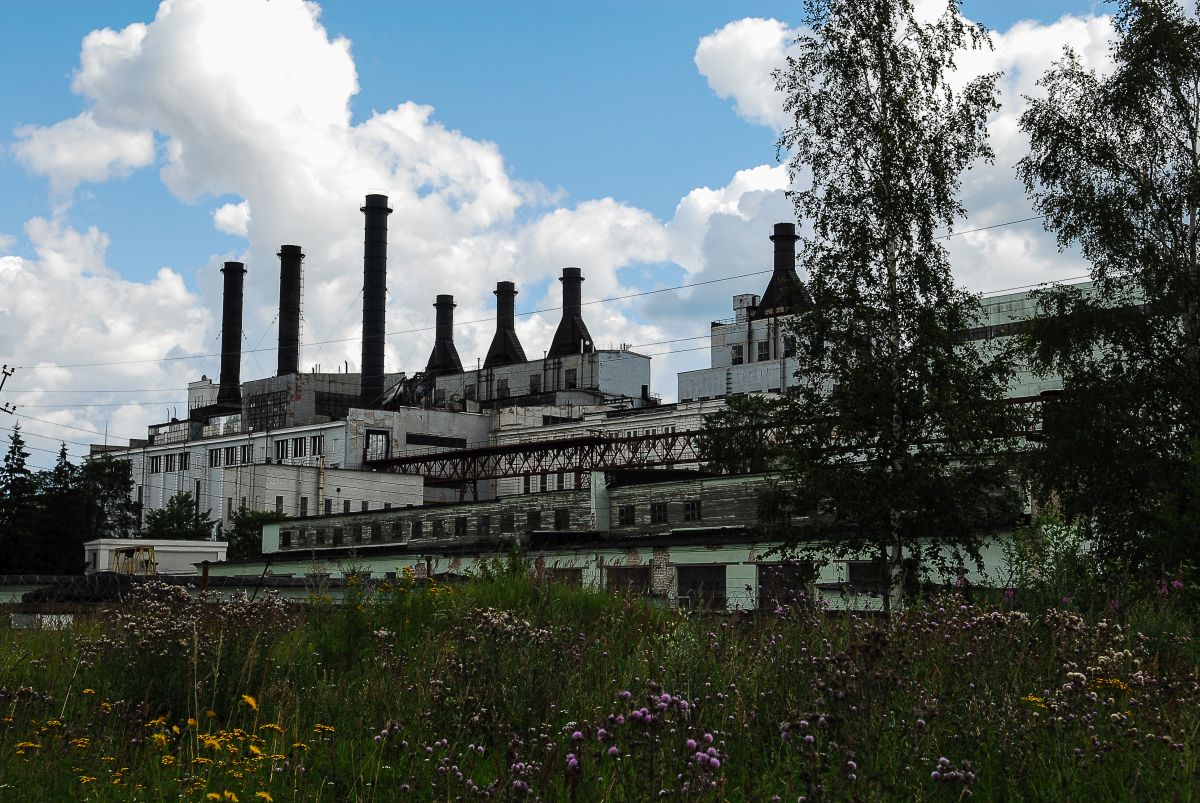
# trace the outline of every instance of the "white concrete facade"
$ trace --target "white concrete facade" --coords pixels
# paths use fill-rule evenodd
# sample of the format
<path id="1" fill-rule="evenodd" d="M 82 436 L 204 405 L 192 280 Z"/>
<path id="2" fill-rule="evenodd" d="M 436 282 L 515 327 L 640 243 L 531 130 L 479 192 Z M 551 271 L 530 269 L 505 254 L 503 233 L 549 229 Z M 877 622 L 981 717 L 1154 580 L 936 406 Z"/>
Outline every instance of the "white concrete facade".
<path id="1" fill-rule="evenodd" d="M 86 574 L 115 570 L 114 558 L 119 551 L 149 547 L 153 548 L 158 574 L 177 575 L 192 575 L 197 573 L 196 565 L 202 561 L 217 562 L 226 560 L 227 544 L 222 541 L 143 539 L 119 539 L 107 538 L 84 542 Z"/>

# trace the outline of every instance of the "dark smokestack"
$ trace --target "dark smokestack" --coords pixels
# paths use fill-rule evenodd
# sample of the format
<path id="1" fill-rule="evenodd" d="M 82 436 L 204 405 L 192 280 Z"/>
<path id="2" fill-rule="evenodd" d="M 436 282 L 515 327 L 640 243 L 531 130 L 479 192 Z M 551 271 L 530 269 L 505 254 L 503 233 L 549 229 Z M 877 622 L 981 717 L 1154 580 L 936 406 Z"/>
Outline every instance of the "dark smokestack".
<path id="1" fill-rule="evenodd" d="M 526 362 L 527 359 L 515 331 L 515 297 L 517 293 L 513 282 L 503 281 L 497 283 L 495 294 L 497 298 L 497 329 L 483 365 L 489 367 Z"/>
<path id="2" fill-rule="evenodd" d="M 359 210 L 365 215 L 362 357 L 361 362 L 361 402 L 366 407 L 376 404 L 383 394 L 386 284 L 387 234 L 387 216 L 393 211 L 388 206 L 387 196 L 379 194 L 366 195 L 365 205 Z"/>
<path id="3" fill-rule="evenodd" d="M 300 322 L 301 286 L 301 277 L 303 254 L 300 245 L 282 245 L 277 255 L 280 259 L 279 341 L 278 349 L 277 376 L 283 376 L 298 373 Z"/>
<path id="4" fill-rule="evenodd" d="M 225 262 L 221 271 L 224 275 L 220 381 L 217 399 L 217 404 L 228 405 L 240 405 L 241 400 L 240 387 L 240 370 L 242 326 L 243 284 L 246 271 L 242 262 Z"/>
<path id="5" fill-rule="evenodd" d="M 456 306 L 452 295 L 437 295 L 435 304 L 436 314 L 435 343 L 425 370 L 426 374 L 433 375 L 462 372 L 462 365 L 453 340 L 453 310 Z"/>
<path id="6" fill-rule="evenodd" d="M 795 225 L 791 223 L 777 223 L 770 238 L 774 244 L 773 274 L 758 304 L 755 317 L 761 317 L 773 314 L 780 314 L 811 309 L 813 305 L 811 298 L 796 272 L 796 243 L 799 239 L 795 232 Z"/>
<path id="7" fill-rule="evenodd" d="M 563 289 L 563 314 L 547 355 L 551 357 L 556 357 L 594 351 L 592 340 L 582 317 L 581 306 L 581 285 L 584 280 L 578 267 L 566 267 L 561 278 Z"/>

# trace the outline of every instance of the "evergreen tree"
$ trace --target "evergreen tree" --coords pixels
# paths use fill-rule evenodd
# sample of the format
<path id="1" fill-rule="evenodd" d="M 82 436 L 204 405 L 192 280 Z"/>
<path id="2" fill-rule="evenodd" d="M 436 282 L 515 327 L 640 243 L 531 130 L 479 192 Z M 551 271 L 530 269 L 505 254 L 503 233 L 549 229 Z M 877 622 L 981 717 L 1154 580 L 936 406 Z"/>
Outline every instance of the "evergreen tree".
<path id="1" fill-rule="evenodd" d="M 163 508 L 150 511 L 145 517 L 145 527 L 142 533 L 143 537 L 154 539 L 179 539 L 206 540 L 212 537 L 214 524 L 209 515 L 210 511 L 200 512 L 198 504 L 189 492 L 180 492 L 171 497 Z"/>
<path id="2" fill-rule="evenodd" d="M 36 509 L 36 481 L 27 464 L 29 455 L 20 432 L 20 424 L 15 424 L 9 438 L 10 444 L 0 468 L 0 571 L 12 573 L 33 572 L 37 568 L 31 564 L 31 550 L 33 531 L 33 520 Z"/>
<path id="3" fill-rule="evenodd" d="M 86 539 L 86 499 L 80 484 L 80 469 L 70 462 L 66 446 L 62 443 L 53 469 L 39 473 L 36 477 L 37 496 L 32 514 L 30 548 L 32 561 L 39 572 L 58 574 L 75 574 L 83 571 L 83 544 Z"/>
<path id="4" fill-rule="evenodd" d="M 1032 145 L 1018 168 L 1036 207 L 1063 247 L 1076 244 L 1091 263 L 1091 288 L 1059 287 L 1038 292 L 1038 310 L 1027 344 L 1033 366 L 1063 379 L 1063 393 L 1044 410 L 1045 439 L 1034 457 L 1034 478 L 1042 498 L 1058 500 L 1065 516 L 1085 526 L 1103 554 L 1124 568 L 1174 571 L 1200 553 L 1200 484 L 1200 246 L 1200 21 L 1173 0 L 1125 0 L 1115 14 L 1114 70 L 1105 78 L 1086 68 L 1069 48 L 1041 81 L 1046 97 L 1032 101 L 1020 122 Z"/>
<path id="5" fill-rule="evenodd" d="M 1010 370 L 1003 356 L 961 344 L 961 333 L 978 321 L 979 300 L 954 286 L 946 251 L 937 238 L 965 214 L 957 195 L 962 172 L 978 159 L 991 157 L 984 124 L 995 105 L 995 75 L 980 77 L 954 93 L 943 78 L 961 49 L 989 45 L 985 32 L 964 22 L 954 1 L 931 24 L 917 20 L 911 0 L 810 0 L 796 54 L 776 77 L 794 123 L 780 135 L 779 147 L 792 153 L 789 168 L 794 184 L 807 169 L 812 183 L 791 194 L 800 219 L 811 221 L 812 233 L 802 240 L 799 261 L 808 274 L 814 308 L 798 317 L 792 328 L 799 363 L 797 397 L 772 402 L 783 484 L 771 500 L 775 522 L 813 514 L 802 532 L 790 531 L 801 552 L 819 556 L 873 557 L 882 562 L 887 604 L 892 605 L 904 565 L 938 566 L 949 571 L 977 556 L 984 536 L 1013 522 L 1018 512 L 1012 477 L 1002 458 L 1014 423 L 1002 400 Z"/>
<path id="6" fill-rule="evenodd" d="M 132 499 L 133 483 L 129 461 L 115 460 L 107 454 L 102 454 L 86 462 L 82 468 L 80 483 L 87 505 L 86 539 L 132 537 L 137 529 L 138 504 Z"/>

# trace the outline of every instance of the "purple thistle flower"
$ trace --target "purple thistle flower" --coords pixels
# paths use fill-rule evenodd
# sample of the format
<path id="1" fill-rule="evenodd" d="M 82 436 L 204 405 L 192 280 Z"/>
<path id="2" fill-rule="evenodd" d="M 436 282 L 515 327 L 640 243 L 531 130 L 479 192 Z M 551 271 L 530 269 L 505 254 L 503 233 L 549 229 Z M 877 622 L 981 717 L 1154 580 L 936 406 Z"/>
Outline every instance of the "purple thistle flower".
<path id="1" fill-rule="evenodd" d="M 616 745 L 609 747 L 608 752 L 609 756 L 613 757 L 617 757 L 620 753 Z"/>
<path id="2" fill-rule="evenodd" d="M 687 750 L 694 752 L 697 747 L 697 742 L 693 739 L 688 739 L 686 743 Z"/>

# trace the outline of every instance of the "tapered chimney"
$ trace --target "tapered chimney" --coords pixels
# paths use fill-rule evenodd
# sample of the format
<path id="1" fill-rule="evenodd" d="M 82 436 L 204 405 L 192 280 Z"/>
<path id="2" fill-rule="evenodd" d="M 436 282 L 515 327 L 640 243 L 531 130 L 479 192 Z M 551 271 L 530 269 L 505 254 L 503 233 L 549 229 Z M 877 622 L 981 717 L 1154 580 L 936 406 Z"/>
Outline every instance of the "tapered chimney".
<path id="1" fill-rule="evenodd" d="M 240 371 L 242 326 L 243 286 L 246 271 L 242 262 L 225 262 L 221 271 L 224 275 L 220 381 L 216 403 L 223 405 L 241 405 L 240 385 Z"/>
<path id="2" fill-rule="evenodd" d="M 364 408 L 376 404 L 383 395 L 387 248 L 387 216 L 393 211 L 388 206 L 387 196 L 380 194 L 366 195 L 365 205 L 359 210 L 364 214 L 364 258 L 363 327 L 361 370 L 361 401 Z"/>
<path id="3" fill-rule="evenodd" d="M 278 347 L 277 376 L 283 376 L 298 373 L 300 328 L 301 282 L 302 263 L 304 256 L 300 245 L 282 245 L 277 255 L 280 259 L 279 343 Z"/>
<path id="4" fill-rule="evenodd" d="M 774 245 L 774 255 L 772 276 L 757 306 L 754 317 L 758 317 L 803 311 L 813 308 L 813 303 L 811 297 L 796 273 L 796 243 L 799 239 L 795 232 L 795 225 L 791 223 L 777 223 L 770 238 Z"/>
<path id="5" fill-rule="evenodd" d="M 436 311 L 435 342 L 425 370 L 425 374 L 435 376 L 440 374 L 459 373 L 463 371 L 460 359 L 453 341 L 453 311 L 455 307 L 453 295 L 441 294 L 436 297 L 435 307 Z"/>
<path id="6" fill-rule="evenodd" d="M 563 312 L 562 317 L 546 356 L 557 357 L 584 352 L 592 352 L 594 349 L 591 337 L 582 319 L 581 304 L 581 285 L 584 280 L 578 267 L 566 267 L 561 278 L 563 292 Z"/>
<path id="7" fill-rule="evenodd" d="M 503 281 L 497 283 L 495 294 L 497 298 L 497 323 L 496 332 L 483 364 L 485 368 L 526 362 L 527 359 L 515 331 L 515 297 L 517 293 L 513 282 Z"/>

